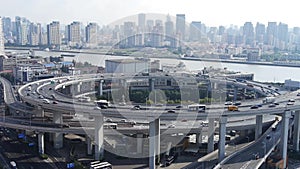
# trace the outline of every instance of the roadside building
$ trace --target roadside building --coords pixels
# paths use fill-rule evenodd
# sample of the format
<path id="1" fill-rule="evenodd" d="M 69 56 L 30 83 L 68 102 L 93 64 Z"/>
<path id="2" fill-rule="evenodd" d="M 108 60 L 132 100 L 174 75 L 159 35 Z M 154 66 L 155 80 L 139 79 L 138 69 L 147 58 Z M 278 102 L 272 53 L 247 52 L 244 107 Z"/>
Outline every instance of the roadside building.
<path id="1" fill-rule="evenodd" d="M 284 87 L 289 90 L 295 90 L 300 89 L 300 81 L 295 81 L 290 79 L 286 79 L 288 80 L 285 80 Z"/>
<path id="2" fill-rule="evenodd" d="M 108 73 L 144 73 L 148 72 L 148 61 L 143 60 L 125 59 L 115 59 L 111 60 L 106 60 L 105 63 L 105 72 Z"/>

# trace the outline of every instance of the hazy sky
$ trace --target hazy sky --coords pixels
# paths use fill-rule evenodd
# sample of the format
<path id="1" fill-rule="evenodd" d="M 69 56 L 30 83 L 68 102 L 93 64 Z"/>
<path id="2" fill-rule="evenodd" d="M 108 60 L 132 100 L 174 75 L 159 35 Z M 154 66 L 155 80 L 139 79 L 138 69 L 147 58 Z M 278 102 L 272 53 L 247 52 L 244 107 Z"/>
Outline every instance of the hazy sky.
<path id="1" fill-rule="evenodd" d="M 299 3 L 295 0 L 224 0 L 140 0 L 1 0 L 0 11 L 0 16 L 8 16 L 12 17 L 17 16 L 23 16 L 34 22 L 48 23 L 54 20 L 58 20 L 62 23 L 67 24 L 75 20 L 83 22 L 84 24 L 91 21 L 94 21 L 100 24 L 108 24 L 124 17 L 141 13 L 157 13 L 175 15 L 178 13 L 185 13 L 187 22 L 196 20 L 204 23 L 209 26 L 214 26 L 223 25 L 227 26 L 231 24 L 240 25 L 247 21 L 252 21 L 255 26 L 257 21 L 265 24 L 269 21 L 275 21 L 289 24 L 289 27 L 296 26 L 300 26 L 300 20 Z"/>

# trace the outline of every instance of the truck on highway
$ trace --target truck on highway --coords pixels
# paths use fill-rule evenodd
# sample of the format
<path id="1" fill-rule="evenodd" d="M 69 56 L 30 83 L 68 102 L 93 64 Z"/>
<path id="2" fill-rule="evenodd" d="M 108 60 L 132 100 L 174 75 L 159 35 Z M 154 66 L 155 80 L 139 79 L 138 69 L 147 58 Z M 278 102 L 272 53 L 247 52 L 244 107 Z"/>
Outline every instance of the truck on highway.
<path id="1" fill-rule="evenodd" d="M 264 98 L 262 102 L 265 103 L 274 103 L 275 101 L 275 97 L 267 97 L 265 98 Z"/>

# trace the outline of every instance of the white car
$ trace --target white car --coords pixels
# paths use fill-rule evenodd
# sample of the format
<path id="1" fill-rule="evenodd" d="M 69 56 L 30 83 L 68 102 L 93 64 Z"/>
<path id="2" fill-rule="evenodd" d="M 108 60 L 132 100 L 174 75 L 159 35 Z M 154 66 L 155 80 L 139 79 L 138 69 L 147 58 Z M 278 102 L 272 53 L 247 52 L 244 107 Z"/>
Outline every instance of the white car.
<path id="1" fill-rule="evenodd" d="M 95 109 L 93 110 L 101 110 L 101 108 L 97 106 L 93 108 Z"/>
<path id="2" fill-rule="evenodd" d="M 12 168 L 17 168 L 17 165 L 15 161 L 11 161 L 10 164 Z"/>
<path id="3" fill-rule="evenodd" d="M 175 128 L 175 125 L 173 124 L 171 124 L 167 127 L 170 128 Z"/>
<path id="4" fill-rule="evenodd" d="M 48 104 L 50 104 L 50 101 L 47 99 L 43 99 L 43 103 Z"/>

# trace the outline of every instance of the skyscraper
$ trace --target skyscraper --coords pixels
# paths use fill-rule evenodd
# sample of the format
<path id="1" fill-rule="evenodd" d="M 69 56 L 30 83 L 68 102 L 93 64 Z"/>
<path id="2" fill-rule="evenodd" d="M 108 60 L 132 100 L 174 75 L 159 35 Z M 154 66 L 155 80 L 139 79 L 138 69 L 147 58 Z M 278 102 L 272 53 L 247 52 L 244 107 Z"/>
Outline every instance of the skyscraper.
<path id="1" fill-rule="evenodd" d="M 29 44 L 31 45 L 35 45 L 33 46 L 38 45 L 39 45 L 39 37 L 40 39 L 39 35 L 40 36 L 39 32 L 39 28 L 37 24 L 33 23 L 31 23 L 29 27 Z"/>
<path id="2" fill-rule="evenodd" d="M 98 31 L 98 27 L 96 23 L 89 23 L 86 27 L 86 42 L 90 44 L 91 45 L 97 45 L 98 41 L 97 43 Z"/>
<path id="3" fill-rule="evenodd" d="M 135 22 L 124 22 L 124 38 L 126 46 L 127 47 L 131 47 L 135 46 L 135 35 L 134 37 L 135 31 Z"/>
<path id="4" fill-rule="evenodd" d="M 151 32 L 153 28 L 154 24 L 154 21 L 152 20 L 147 20 L 146 23 L 147 28 L 146 29 L 147 32 Z"/>
<path id="5" fill-rule="evenodd" d="M 12 30 L 12 25 L 11 18 L 7 17 L 3 17 L 2 19 L 3 29 L 4 36 L 11 36 Z"/>
<path id="6" fill-rule="evenodd" d="M 165 41 L 170 43 L 169 46 L 173 48 L 177 47 L 176 46 L 176 39 L 174 31 L 174 24 L 169 15 L 167 15 L 167 18 L 165 24 Z"/>
<path id="7" fill-rule="evenodd" d="M 192 21 L 190 25 L 189 40 L 192 41 L 200 41 L 201 37 L 201 22 L 199 21 Z"/>
<path id="8" fill-rule="evenodd" d="M 0 55 L 4 55 L 5 54 L 4 51 L 4 37 L 2 27 L 3 29 L 2 24 L 2 19 L 0 16 Z"/>
<path id="9" fill-rule="evenodd" d="M 140 13 L 139 15 L 138 13 L 138 26 L 139 32 L 144 32 L 145 30 L 146 15 L 144 13 Z"/>
<path id="10" fill-rule="evenodd" d="M 254 43 L 254 28 L 252 23 L 250 22 L 245 22 L 243 28 L 243 33 L 245 40 L 245 44 L 247 45 L 251 45 L 251 47 Z"/>
<path id="11" fill-rule="evenodd" d="M 27 28 L 28 22 L 26 18 L 22 18 L 17 16 L 15 17 L 16 35 L 17 39 L 16 43 L 20 45 L 26 45 L 28 41 L 27 36 L 28 38 L 28 32 Z"/>
<path id="12" fill-rule="evenodd" d="M 72 47 L 73 46 L 74 46 L 80 43 L 81 42 L 80 27 L 80 22 L 75 22 L 74 20 L 74 22 L 67 26 L 68 35 L 67 39 L 68 37 L 68 41 Z"/>
<path id="13" fill-rule="evenodd" d="M 288 25 L 280 22 L 278 26 L 278 30 L 277 34 L 278 36 L 278 40 L 283 42 L 286 43 L 288 42 Z"/>
<path id="14" fill-rule="evenodd" d="M 266 39 L 266 44 L 273 46 L 275 45 L 277 36 L 277 23 L 275 22 L 268 22 L 267 32 Z"/>
<path id="15" fill-rule="evenodd" d="M 219 26 L 218 31 L 218 35 L 223 35 L 224 34 L 226 29 L 225 28 L 224 26 Z"/>
<path id="16" fill-rule="evenodd" d="M 61 44 L 60 33 L 60 23 L 57 21 L 53 21 L 53 22 L 47 25 L 47 35 L 48 45 L 59 45 Z"/>
<path id="17" fill-rule="evenodd" d="M 176 17 L 176 33 L 179 37 L 180 40 L 185 40 L 185 14 L 177 14 Z"/>
<path id="18" fill-rule="evenodd" d="M 258 43 L 262 43 L 264 42 L 265 30 L 265 25 L 257 22 L 255 29 L 255 38 Z"/>
<path id="19" fill-rule="evenodd" d="M 39 45 L 43 45 L 43 41 L 41 40 L 43 39 L 42 36 L 43 36 L 42 27 L 40 23 L 37 23 L 37 32 L 38 36 L 39 40 L 38 38 L 38 43 Z"/>

